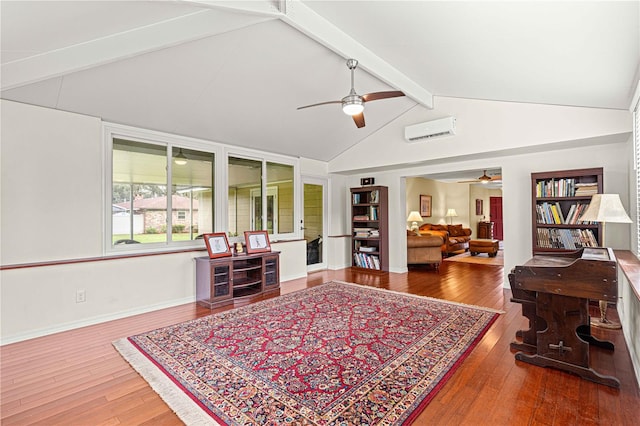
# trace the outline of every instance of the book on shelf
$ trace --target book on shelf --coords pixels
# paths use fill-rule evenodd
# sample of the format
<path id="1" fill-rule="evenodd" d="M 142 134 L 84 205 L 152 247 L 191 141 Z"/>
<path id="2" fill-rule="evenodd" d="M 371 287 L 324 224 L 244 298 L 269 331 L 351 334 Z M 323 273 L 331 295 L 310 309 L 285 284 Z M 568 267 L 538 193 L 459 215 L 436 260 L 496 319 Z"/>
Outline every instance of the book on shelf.
<path id="1" fill-rule="evenodd" d="M 377 229 L 373 228 L 353 228 L 354 234 L 356 238 L 375 238 L 379 237 L 379 232 Z"/>
<path id="2" fill-rule="evenodd" d="M 354 264 L 359 267 L 364 268 L 371 269 L 375 269 L 380 270 L 380 264 L 378 256 L 374 255 L 371 255 L 363 253 L 354 253 Z"/>
<path id="3" fill-rule="evenodd" d="M 594 182 L 595 183 L 584 183 L 576 184 L 576 187 L 575 196 L 584 196 L 593 195 L 598 193 L 598 184 Z"/>
<path id="4" fill-rule="evenodd" d="M 361 252 L 374 252 L 377 250 L 376 247 L 366 246 L 361 246 L 357 249 Z"/>
<path id="5" fill-rule="evenodd" d="M 370 206 L 370 216 L 372 220 L 377 220 L 379 219 L 378 214 L 379 208 L 374 206 Z"/>
<path id="6" fill-rule="evenodd" d="M 541 248 L 549 248 L 575 250 L 585 247 L 598 247 L 598 243 L 591 229 L 570 229 L 548 228 L 537 228 L 537 245 Z"/>
<path id="7" fill-rule="evenodd" d="M 370 217 L 369 215 L 355 215 L 354 217 L 353 215 L 353 220 L 356 221 L 367 221 L 371 218 Z"/>
<path id="8" fill-rule="evenodd" d="M 361 194 L 359 193 L 354 193 L 353 196 L 353 204 L 360 204 Z"/>
<path id="9" fill-rule="evenodd" d="M 563 214 L 562 208 L 558 202 L 552 203 L 544 202 L 536 205 L 536 222 L 540 224 L 594 224 L 591 222 L 580 221 L 579 219 L 586 209 L 589 204 L 581 203 L 579 202 L 571 205 L 566 215 Z"/>
<path id="10" fill-rule="evenodd" d="M 569 197 L 574 196 L 576 185 L 575 178 L 563 178 L 561 179 L 551 179 L 539 181 L 536 184 L 536 198 L 561 197 Z"/>

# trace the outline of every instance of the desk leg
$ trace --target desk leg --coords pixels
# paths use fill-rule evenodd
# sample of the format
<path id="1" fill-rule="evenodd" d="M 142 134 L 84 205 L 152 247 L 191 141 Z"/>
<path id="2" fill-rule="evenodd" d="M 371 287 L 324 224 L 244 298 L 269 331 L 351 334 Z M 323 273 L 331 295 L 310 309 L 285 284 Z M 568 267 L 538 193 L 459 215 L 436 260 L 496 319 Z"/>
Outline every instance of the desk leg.
<path id="1" fill-rule="evenodd" d="M 518 360 L 532 364 L 537 366 L 554 368 L 575 374 L 585 379 L 601 384 L 615 388 L 620 388 L 620 382 L 616 377 L 603 375 L 590 368 L 581 367 L 573 364 L 537 355 L 530 355 L 519 352 L 515 356 L 516 360 Z"/>
<path id="2" fill-rule="evenodd" d="M 616 377 L 602 375 L 589 367 L 589 343 L 581 338 L 578 334 L 579 329 L 589 326 L 588 303 L 587 299 L 564 296 L 548 293 L 537 292 L 536 302 L 537 315 L 547 322 L 547 327 L 537 333 L 537 353 L 532 356 L 519 351 L 514 357 L 518 360 L 542 367 L 552 367 L 575 374 L 585 379 L 619 389 L 620 383 Z"/>
<path id="3" fill-rule="evenodd" d="M 513 297 L 509 301 L 522 304 L 522 315 L 529 320 L 529 328 L 526 330 L 520 330 L 516 331 L 516 337 L 522 341 L 513 341 L 510 345 L 512 350 L 535 353 L 537 349 L 537 332 L 546 329 L 546 322 L 536 314 L 536 292 L 519 289 L 515 287 L 514 282 L 515 276 L 513 272 L 508 275 Z"/>

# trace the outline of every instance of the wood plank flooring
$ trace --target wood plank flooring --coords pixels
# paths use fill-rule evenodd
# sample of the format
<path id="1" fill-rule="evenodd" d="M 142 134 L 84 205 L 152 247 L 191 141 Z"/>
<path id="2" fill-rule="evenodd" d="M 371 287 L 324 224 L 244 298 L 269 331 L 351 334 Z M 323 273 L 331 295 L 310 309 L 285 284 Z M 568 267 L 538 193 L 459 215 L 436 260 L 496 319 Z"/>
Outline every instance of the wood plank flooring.
<path id="1" fill-rule="evenodd" d="M 526 327 L 527 321 L 521 314 L 521 306 L 510 302 L 510 291 L 502 289 L 503 267 L 444 262 L 438 271 L 425 267 L 411 267 L 409 274 L 369 273 L 349 269 L 314 273 L 303 279 L 282 283 L 282 294 L 335 279 L 504 310 L 480 343 L 413 424 L 422 425 L 637 425 L 640 418 L 640 393 L 621 331 L 594 329 L 594 335 L 614 342 L 617 348 L 613 352 L 591 348 L 592 366 L 599 372 L 616 376 L 622 382 L 619 390 L 596 384 L 566 373 L 515 361 L 509 346 L 517 330 Z M 183 424 L 145 381 L 124 361 L 110 343 L 119 338 L 209 314 L 209 310 L 190 304 L 180 306 L 13 344 L 1 347 L 1 425 L 178 425 Z M 615 319 L 615 311 L 610 309 L 607 316 Z"/>

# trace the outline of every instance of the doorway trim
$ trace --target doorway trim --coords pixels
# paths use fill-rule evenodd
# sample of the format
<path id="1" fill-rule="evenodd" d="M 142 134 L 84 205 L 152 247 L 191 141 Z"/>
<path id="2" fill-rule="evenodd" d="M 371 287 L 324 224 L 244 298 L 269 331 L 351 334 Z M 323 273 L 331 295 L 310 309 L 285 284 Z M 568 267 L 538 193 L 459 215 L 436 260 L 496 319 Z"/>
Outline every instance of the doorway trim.
<path id="1" fill-rule="evenodd" d="M 327 245 L 328 209 L 328 178 L 306 175 L 301 175 L 301 194 L 300 198 L 302 207 L 299 229 L 300 234 L 304 239 L 304 219 L 305 215 L 304 196 L 304 190 L 305 184 L 317 185 L 322 187 L 322 240 L 323 241 L 321 255 L 322 262 L 309 265 L 307 265 L 307 272 L 312 272 L 320 270 L 327 269 Z"/>

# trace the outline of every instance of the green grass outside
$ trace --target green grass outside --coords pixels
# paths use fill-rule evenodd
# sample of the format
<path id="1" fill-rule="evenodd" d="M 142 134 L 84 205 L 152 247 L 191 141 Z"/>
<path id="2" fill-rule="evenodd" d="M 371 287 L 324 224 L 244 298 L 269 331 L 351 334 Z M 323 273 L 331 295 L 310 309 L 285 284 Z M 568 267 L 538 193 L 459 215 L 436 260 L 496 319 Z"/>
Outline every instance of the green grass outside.
<path id="1" fill-rule="evenodd" d="M 166 242 L 166 234 L 135 234 L 133 239 L 141 243 L 161 243 Z M 172 241 L 190 241 L 190 233 L 172 233 Z M 119 235 L 113 235 L 112 242 L 123 239 L 130 239 L 130 234 L 121 234 Z"/>

